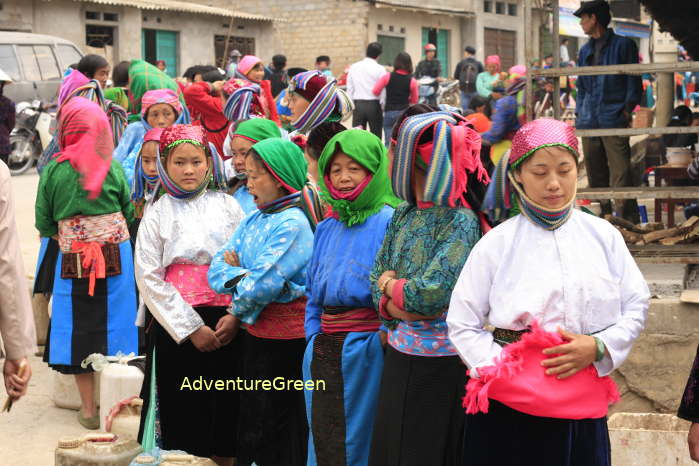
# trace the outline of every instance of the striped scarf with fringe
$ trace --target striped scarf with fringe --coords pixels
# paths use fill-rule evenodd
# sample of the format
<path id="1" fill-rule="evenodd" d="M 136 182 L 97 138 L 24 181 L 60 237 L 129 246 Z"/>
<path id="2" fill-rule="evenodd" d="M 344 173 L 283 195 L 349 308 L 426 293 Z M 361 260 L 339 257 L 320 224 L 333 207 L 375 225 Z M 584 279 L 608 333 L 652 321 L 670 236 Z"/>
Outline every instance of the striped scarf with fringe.
<path id="1" fill-rule="evenodd" d="M 322 123 L 328 121 L 341 121 L 343 118 L 354 110 L 354 104 L 346 92 L 337 87 L 337 80 L 331 79 L 321 89 L 300 117 L 296 120 L 291 122 L 292 127 L 300 133 L 305 134 Z M 293 93 L 295 89 L 305 89 L 308 82 L 315 76 L 323 74 L 317 71 L 309 71 L 297 75 L 292 79 L 288 90 Z"/>

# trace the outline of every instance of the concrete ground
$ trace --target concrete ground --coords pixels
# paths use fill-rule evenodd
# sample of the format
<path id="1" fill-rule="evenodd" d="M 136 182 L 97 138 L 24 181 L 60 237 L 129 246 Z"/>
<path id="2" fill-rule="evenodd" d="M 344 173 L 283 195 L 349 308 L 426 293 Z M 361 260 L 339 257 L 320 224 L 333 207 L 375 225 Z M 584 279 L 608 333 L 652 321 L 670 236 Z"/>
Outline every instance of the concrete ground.
<path id="1" fill-rule="evenodd" d="M 10 413 L 0 413 L 0 463 L 4 466 L 52 466 L 55 447 L 59 438 L 77 435 L 86 432 L 77 422 L 77 412 L 56 407 L 51 399 L 53 374 L 38 356 L 30 358 L 33 375 L 29 388 L 28 395 L 15 405 Z M 15 197 L 17 223 L 20 234 L 21 245 L 29 286 L 33 278 L 39 243 L 38 234 L 34 228 L 34 204 L 38 177 L 33 170 L 29 173 L 12 179 Z M 684 273 L 683 266 L 667 265 L 650 265 L 646 264 L 640 267 L 650 283 L 655 293 L 667 297 L 680 289 Z M 0 389 L 0 402 L 4 402 L 4 390 Z"/>

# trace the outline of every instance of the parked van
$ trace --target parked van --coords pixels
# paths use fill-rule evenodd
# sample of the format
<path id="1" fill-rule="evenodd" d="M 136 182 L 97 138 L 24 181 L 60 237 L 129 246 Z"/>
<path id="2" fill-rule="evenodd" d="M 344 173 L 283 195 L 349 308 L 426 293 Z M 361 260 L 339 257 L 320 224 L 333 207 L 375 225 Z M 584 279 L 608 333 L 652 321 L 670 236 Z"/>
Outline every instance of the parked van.
<path id="1" fill-rule="evenodd" d="M 82 54 L 76 45 L 67 40 L 52 36 L 19 32 L 0 32 L 0 68 L 12 78 L 13 83 L 4 89 L 4 94 L 15 102 L 38 100 L 49 103 L 55 99 L 60 85 L 63 72 L 69 65 L 77 63 L 82 58 Z"/>

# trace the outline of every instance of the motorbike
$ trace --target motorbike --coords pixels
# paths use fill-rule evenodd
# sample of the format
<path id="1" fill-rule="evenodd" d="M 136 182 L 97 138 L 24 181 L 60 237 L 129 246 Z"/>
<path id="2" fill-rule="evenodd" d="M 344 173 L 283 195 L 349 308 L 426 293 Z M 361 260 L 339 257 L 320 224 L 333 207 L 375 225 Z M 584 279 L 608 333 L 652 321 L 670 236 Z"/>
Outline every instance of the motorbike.
<path id="1" fill-rule="evenodd" d="M 440 82 L 436 90 L 434 84 L 437 78 L 427 77 L 418 78 L 419 92 L 419 103 L 424 103 L 432 105 L 446 105 L 460 110 L 460 89 L 458 80 L 449 80 Z"/>
<path id="2" fill-rule="evenodd" d="M 51 128 L 55 120 L 53 115 L 46 110 L 41 101 L 35 100 L 31 102 L 21 102 L 16 105 L 16 119 L 15 126 L 10 135 L 11 152 L 8 158 L 8 166 L 12 176 L 20 175 L 30 169 L 36 162 L 43 151 L 49 144 L 52 138 Z"/>

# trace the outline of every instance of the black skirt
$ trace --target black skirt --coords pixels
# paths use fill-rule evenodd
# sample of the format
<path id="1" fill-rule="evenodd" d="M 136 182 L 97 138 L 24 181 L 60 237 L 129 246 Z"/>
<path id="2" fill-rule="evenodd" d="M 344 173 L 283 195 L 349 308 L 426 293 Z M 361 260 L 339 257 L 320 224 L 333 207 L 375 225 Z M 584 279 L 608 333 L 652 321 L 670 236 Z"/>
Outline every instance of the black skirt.
<path id="1" fill-rule="evenodd" d="M 303 390 L 292 389 L 251 390 L 247 389 L 240 392 L 239 450 L 238 459 L 241 463 L 255 463 L 261 466 L 306 466 L 308 431 Z M 306 343 L 304 339 L 282 340 L 258 338 L 246 332 L 242 377 L 246 382 L 284 380 L 302 380 L 302 365 Z"/>
<path id="2" fill-rule="evenodd" d="M 242 348 L 241 331 L 229 345 L 212 352 L 200 352 L 189 340 L 178 345 L 157 321 L 152 321 L 147 337 L 148 345 L 146 371 L 141 396 L 144 400 L 138 439 L 142 439 L 145 420 L 150 402 L 150 387 L 153 347 L 156 351 L 156 382 L 158 402 L 161 448 L 168 450 L 183 450 L 191 454 L 204 457 L 218 456 L 233 457 L 237 455 L 237 424 L 239 404 L 238 392 L 230 384 L 226 387 L 226 380 L 234 380 L 240 376 L 240 364 Z M 214 329 L 219 319 L 227 314 L 226 307 L 200 307 L 195 309 L 210 328 Z M 199 386 L 200 377 L 202 382 L 222 380 L 224 390 L 217 390 L 213 384 Z"/>
<path id="3" fill-rule="evenodd" d="M 489 403 L 489 412 L 466 416 L 466 425 L 464 435 L 464 466 L 493 466 L 497 465 L 518 466 L 611 466 L 610 444 L 606 418 L 574 420 L 539 417 L 519 412 L 501 403 L 491 399 Z"/>
<path id="4" fill-rule="evenodd" d="M 465 412 L 462 406 L 467 378 L 466 369 L 458 356 L 436 357 L 416 356 L 402 353 L 389 346 L 386 351 L 369 462 L 370 466 L 461 466 Z"/>

